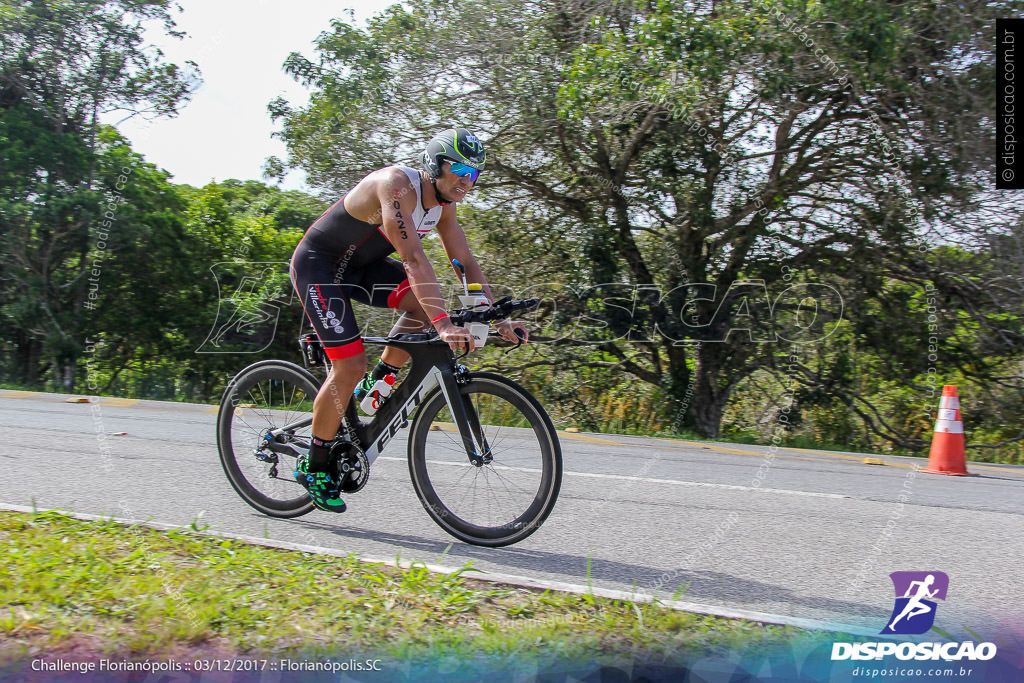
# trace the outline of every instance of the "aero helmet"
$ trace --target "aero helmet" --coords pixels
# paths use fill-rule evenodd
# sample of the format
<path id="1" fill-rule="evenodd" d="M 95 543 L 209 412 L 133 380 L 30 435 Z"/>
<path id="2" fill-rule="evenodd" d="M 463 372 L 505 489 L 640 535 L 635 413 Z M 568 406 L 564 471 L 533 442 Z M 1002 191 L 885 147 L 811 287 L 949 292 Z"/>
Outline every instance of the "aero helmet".
<path id="1" fill-rule="evenodd" d="M 466 129 L 462 128 L 452 128 L 444 131 L 433 138 L 428 144 L 421 157 L 421 164 L 433 181 L 441 174 L 442 159 L 448 159 L 465 164 L 479 171 L 483 171 L 486 153 L 483 146 L 476 136 Z"/>

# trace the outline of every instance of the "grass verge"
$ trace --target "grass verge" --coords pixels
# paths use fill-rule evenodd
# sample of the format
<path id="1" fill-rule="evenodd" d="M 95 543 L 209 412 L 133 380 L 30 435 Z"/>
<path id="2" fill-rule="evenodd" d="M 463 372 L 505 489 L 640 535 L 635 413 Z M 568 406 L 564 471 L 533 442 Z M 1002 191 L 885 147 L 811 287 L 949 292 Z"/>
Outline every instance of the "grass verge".
<path id="1" fill-rule="evenodd" d="M 433 573 L 420 564 L 403 570 L 350 558 L 341 559 L 264 547 L 202 534 L 194 527 L 165 532 L 108 521 L 86 522 L 53 511 L 33 514 L 2 512 L 0 516 L 0 577 L 0 665 L 39 654 L 151 656 L 159 654 L 189 656 L 201 651 L 242 655 L 301 653 L 306 656 L 370 653 L 392 660 L 449 658 L 520 663 L 540 657 L 579 660 L 607 654 L 658 661 L 673 661 L 711 653 L 772 647 L 805 634 L 797 629 L 675 611 L 656 604 L 639 604 L 590 596 L 525 589 L 472 580 L 469 565 L 449 575 Z"/>

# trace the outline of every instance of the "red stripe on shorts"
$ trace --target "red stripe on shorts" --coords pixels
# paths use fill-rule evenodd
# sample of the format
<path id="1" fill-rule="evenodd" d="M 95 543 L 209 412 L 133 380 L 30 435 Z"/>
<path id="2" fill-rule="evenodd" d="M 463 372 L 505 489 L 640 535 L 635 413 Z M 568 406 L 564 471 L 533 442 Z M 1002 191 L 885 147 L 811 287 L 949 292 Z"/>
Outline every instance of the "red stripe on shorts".
<path id="1" fill-rule="evenodd" d="M 364 351 L 363 340 L 359 339 L 342 346 L 332 347 L 325 347 L 325 352 L 329 360 L 341 360 L 358 355 Z"/>
<path id="2" fill-rule="evenodd" d="M 407 278 L 394 289 L 389 295 L 387 299 L 387 305 L 391 308 L 398 308 L 401 301 L 411 288 L 410 282 Z"/>

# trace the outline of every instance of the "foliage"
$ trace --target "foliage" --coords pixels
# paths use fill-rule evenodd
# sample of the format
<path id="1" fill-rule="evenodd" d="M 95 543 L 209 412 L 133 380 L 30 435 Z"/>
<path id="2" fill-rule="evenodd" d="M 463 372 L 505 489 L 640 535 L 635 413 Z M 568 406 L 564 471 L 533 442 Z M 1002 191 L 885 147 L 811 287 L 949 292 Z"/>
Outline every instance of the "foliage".
<path id="1" fill-rule="evenodd" d="M 271 102 L 289 158 L 267 160 L 271 174 L 299 166 L 324 196 L 335 200 L 368 172 L 393 162 L 414 163 L 425 140 L 442 127 L 461 124 L 483 134 L 490 157 L 475 197 L 458 215 L 497 292 L 544 299 L 531 324 L 536 343 L 508 356 L 495 347 L 473 359 L 477 364 L 514 373 L 539 394 L 561 425 L 639 433 L 766 438 L 783 406 L 795 417 L 786 435 L 843 448 L 919 452 L 926 447 L 941 385 L 960 386 L 973 456 L 1021 458 L 1023 249 L 1024 203 L 991 187 L 991 20 L 1024 7 L 1010 0 L 969 8 L 954 2 L 915 3 L 772 0 L 725 2 L 603 0 L 539 2 L 431 0 L 388 8 L 363 27 L 338 19 L 318 39 L 315 56 L 290 55 L 284 68 L 312 91 L 308 105 Z M 179 187 L 97 118 L 102 112 L 172 116 L 197 84 L 194 64 L 172 65 L 142 43 L 142 27 L 154 23 L 175 34 L 168 0 L 40 1 L 0 4 L 0 239 L 0 349 L 6 381 L 25 386 L 206 401 L 243 365 L 264 355 L 293 358 L 302 318 L 284 267 L 303 231 L 326 206 L 323 200 L 250 181 Z M 383 332 L 392 312 L 360 310 L 363 329 Z M 435 264 L 443 257 L 436 239 L 424 243 Z M 458 40 L 437 40 L 451 33 L 452 16 L 458 16 Z"/>
<path id="2" fill-rule="evenodd" d="M 316 186 L 338 193 L 381 162 L 412 157 L 425 138 L 441 127 L 458 123 L 485 134 L 490 158 L 474 210 L 463 212 L 494 272 L 520 278 L 516 286 L 548 286 L 543 333 L 553 341 L 531 364 L 548 362 L 561 373 L 578 373 L 583 366 L 645 382 L 665 394 L 660 420 L 671 424 L 682 410 L 684 427 L 715 437 L 733 390 L 757 373 L 789 372 L 797 401 L 815 401 L 823 386 L 847 406 L 861 401 L 831 348 L 841 314 L 862 334 L 857 348 L 893 360 L 872 310 L 905 333 L 896 356 L 921 343 L 906 296 L 937 288 L 946 300 L 946 333 L 961 308 L 968 308 L 978 330 L 998 327 L 1006 316 L 1020 317 L 1013 305 L 978 306 L 984 296 L 944 272 L 934 249 L 958 240 L 970 254 L 984 248 L 983 236 L 1020 220 L 1019 202 L 981 218 L 974 203 L 990 192 L 991 133 L 973 134 L 989 115 L 993 96 L 988 70 L 991 19 L 1018 3 L 992 3 L 968 13 L 957 3 L 908 4 L 836 1 L 511 3 L 500 0 L 433 0 L 413 6 L 393 6 L 362 29 L 338 20 L 318 41 L 315 60 L 293 53 L 285 68 L 314 91 L 310 105 L 298 108 L 277 100 L 270 109 L 282 122 L 291 165 L 303 168 Z M 869 430 L 908 448 L 916 444 L 868 406 L 857 414 Z M 955 338 L 941 334 L 936 354 L 950 360 L 964 351 Z M 456 12 L 459 17 L 459 41 L 437 41 Z M 805 296 L 775 301 L 791 285 L 801 285 Z M 1004 353 L 1020 354 L 1019 339 L 1008 336 Z M 768 295 L 750 293 L 764 282 Z"/>
<path id="3" fill-rule="evenodd" d="M 161 55 L 142 44 L 143 23 L 159 20 L 166 31 L 174 32 L 169 0 L 50 1 L 37 0 L 3 4 L 4 20 L 0 30 L 0 152 L 4 159 L 0 185 L 0 234 L 7 245 L 0 264 L 0 305 L 15 327 L 4 336 L 14 348 L 22 381 L 36 383 L 40 369 L 48 368 L 54 381 L 69 391 L 74 385 L 78 358 L 84 353 L 90 293 L 89 280 L 106 251 L 143 243 L 148 229 L 122 225 L 113 245 L 107 245 L 105 236 L 116 220 L 130 166 L 117 167 L 117 162 L 133 162 L 99 122 L 100 114 L 119 110 L 131 113 L 173 114 L 197 84 L 195 72 L 162 62 Z M 135 207 L 160 213 L 169 205 L 159 200 L 154 207 Z"/>
<path id="4" fill-rule="evenodd" d="M 127 270 L 117 279 L 129 291 L 141 286 L 141 291 L 127 292 L 113 299 L 110 306 L 147 309 L 156 317 L 149 326 L 139 325 L 138 316 L 123 318 L 125 336 L 115 337 L 116 323 L 103 325 L 97 334 L 106 346 L 92 370 L 98 373 L 92 390 L 115 393 L 144 394 L 150 397 L 206 401 L 217 396 L 229 377 L 255 354 L 295 358 L 302 310 L 294 299 L 287 273 L 287 262 L 303 231 L 324 209 L 322 202 L 300 192 L 282 190 L 253 181 L 227 181 L 198 188 L 175 186 L 169 194 L 180 204 L 171 233 L 163 235 L 167 248 L 165 260 L 152 244 L 146 244 L 146 265 L 121 261 Z M 160 306 L 148 306 L 149 301 L 160 301 Z"/>

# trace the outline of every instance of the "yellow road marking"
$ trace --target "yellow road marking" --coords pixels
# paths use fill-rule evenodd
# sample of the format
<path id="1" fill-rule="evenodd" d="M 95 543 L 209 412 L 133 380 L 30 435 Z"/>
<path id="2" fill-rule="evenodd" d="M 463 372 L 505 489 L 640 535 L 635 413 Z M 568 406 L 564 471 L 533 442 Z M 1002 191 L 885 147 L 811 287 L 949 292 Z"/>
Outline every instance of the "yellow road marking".
<path id="1" fill-rule="evenodd" d="M 706 448 L 707 449 L 733 454 L 748 455 L 766 457 L 767 454 L 751 451 L 730 448 L 711 444 L 696 442 L 687 442 L 675 440 L 671 440 L 680 443 L 687 443 L 692 447 Z"/>
<path id="2" fill-rule="evenodd" d="M 556 431 L 560 435 L 570 439 L 579 440 L 590 443 L 609 445 L 625 446 L 628 445 L 619 442 L 593 437 L 578 433 L 571 433 L 563 431 Z"/>
<path id="3" fill-rule="evenodd" d="M 23 398 L 40 394 L 43 392 L 12 390 L 3 390 L 3 393 L 0 393 L 0 398 Z"/>
<path id="4" fill-rule="evenodd" d="M 761 457 L 768 457 L 768 454 L 751 451 L 728 448 L 712 444 L 674 439 L 662 439 L 664 440 L 687 445 L 691 447 L 701 447 L 728 453 Z M 796 451 L 804 453 L 822 455 L 829 457 L 864 462 L 864 458 L 860 456 L 854 456 L 828 451 L 808 449 L 780 447 L 780 450 Z M 994 465 L 987 465 L 972 463 L 968 463 L 969 469 L 985 469 L 1000 472 L 1007 475 L 1024 477 L 1024 471 L 1010 470 Z M 922 469 L 927 466 L 927 461 L 922 459 L 921 464 L 911 464 L 881 461 L 884 466 L 908 469 Z M 782 458 L 802 460 L 807 459 L 791 456 L 777 456 Z"/>
<path id="5" fill-rule="evenodd" d="M 577 433 L 568 433 L 564 431 L 556 430 L 556 433 L 560 436 L 571 439 L 584 441 L 590 443 L 609 445 L 626 446 L 623 443 L 589 436 Z M 455 432 L 456 430 L 454 423 L 435 423 L 431 426 L 437 430 L 449 432 Z"/>
<path id="6" fill-rule="evenodd" d="M 662 439 L 664 440 L 687 445 L 691 448 L 702 448 L 735 454 L 759 457 L 769 457 L 770 454 L 753 451 L 729 448 L 708 443 L 673 439 Z M 787 450 L 824 455 L 830 457 L 863 462 L 863 458 L 859 456 L 853 456 L 827 451 L 817 451 L 809 449 L 802 449 L 779 447 L 778 450 Z M 777 458 L 800 460 L 811 460 L 804 457 L 776 455 Z M 913 465 L 902 465 L 894 463 L 883 463 L 889 466 L 911 468 Z"/>
<path id="7" fill-rule="evenodd" d="M 985 469 L 997 471 L 1006 474 L 1020 476 L 1024 476 L 1024 471 L 1018 470 L 1010 470 L 994 465 L 985 465 L 972 463 L 968 463 L 968 466 L 972 469 Z"/>
<path id="8" fill-rule="evenodd" d="M 687 445 L 691 447 L 704 448 L 728 453 L 761 457 L 769 457 L 769 453 L 764 453 L 753 451 L 729 448 L 708 443 L 673 439 L 664 439 L 664 440 Z M 783 447 L 778 447 L 777 450 L 796 451 L 821 455 L 854 461 L 859 461 L 863 462 L 864 457 L 841 454 L 829 451 L 820 451 L 808 449 L 803 449 Z M 783 457 L 789 459 L 804 459 L 791 456 L 777 456 L 775 457 Z M 883 463 L 892 466 L 902 466 L 894 463 Z M 905 467 L 913 467 L 910 465 L 901 465 Z"/>
<path id="9" fill-rule="evenodd" d="M 129 399 L 121 398 L 108 397 L 100 399 L 99 404 L 114 407 L 128 407 L 139 403 L 140 399 Z"/>

